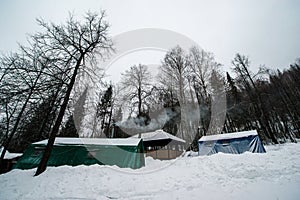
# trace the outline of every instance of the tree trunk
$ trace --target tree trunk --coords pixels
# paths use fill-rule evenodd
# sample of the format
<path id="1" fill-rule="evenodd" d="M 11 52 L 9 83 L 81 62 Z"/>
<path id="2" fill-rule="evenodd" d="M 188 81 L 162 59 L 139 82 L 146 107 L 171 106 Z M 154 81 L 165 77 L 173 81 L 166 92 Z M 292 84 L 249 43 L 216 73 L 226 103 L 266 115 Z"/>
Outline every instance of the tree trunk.
<path id="1" fill-rule="evenodd" d="M 138 115 L 141 116 L 142 112 L 142 99 L 141 94 L 142 96 L 141 92 L 141 88 L 139 85 L 138 90 Z"/>
<path id="2" fill-rule="evenodd" d="M 80 56 L 80 57 L 76 64 L 72 77 L 69 84 L 62 104 L 57 118 L 53 128 L 49 137 L 47 145 L 44 153 L 40 163 L 35 174 L 35 176 L 37 176 L 42 173 L 46 170 L 48 160 L 49 160 L 54 143 L 57 133 L 58 135 L 59 128 L 61 124 L 65 111 L 67 107 L 70 95 L 75 82 L 76 78 L 81 62 L 83 58 L 84 54 Z"/>

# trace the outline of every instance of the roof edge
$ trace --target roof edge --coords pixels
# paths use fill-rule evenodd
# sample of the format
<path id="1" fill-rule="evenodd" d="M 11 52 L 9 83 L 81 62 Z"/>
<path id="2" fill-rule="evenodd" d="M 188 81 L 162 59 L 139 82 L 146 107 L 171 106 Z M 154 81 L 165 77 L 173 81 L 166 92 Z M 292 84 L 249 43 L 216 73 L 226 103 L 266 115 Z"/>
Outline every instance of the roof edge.
<path id="1" fill-rule="evenodd" d="M 198 140 L 199 142 L 202 141 L 206 141 L 223 140 L 228 139 L 241 138 L 245 137 L 258 135 L 257 131 L 255 130 L 251 130 L 249 131 L 235 132 L 231 133 L 219 134 L 215 135 L 203 136 Z"/>

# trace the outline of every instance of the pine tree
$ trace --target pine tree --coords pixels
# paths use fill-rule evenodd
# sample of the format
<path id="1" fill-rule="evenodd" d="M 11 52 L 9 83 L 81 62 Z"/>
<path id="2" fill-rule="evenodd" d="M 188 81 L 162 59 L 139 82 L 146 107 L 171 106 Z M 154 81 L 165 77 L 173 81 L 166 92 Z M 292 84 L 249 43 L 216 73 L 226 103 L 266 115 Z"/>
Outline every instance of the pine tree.
<path id="1" fill-rule="evenodd" d="M 76 128 L 73 115 L 70 115 L 65 125 L 62 129 L 60 134 L 58 135 L 61 137 L 76 137 L 78 138 L 79 136 L 78 132 Z"/>
<path id="2" fill-rule="evenodd" d="M 101 99 L 97 109 L 97 117 L 100 117 L 101 121 L 101 128 L 107 137 L 109 136 L 109 129 L 111 124 L 112 116 L 113 103 L 112 102 L 112 95 L 113 93 L 112 86 L 110 85 L 105 92 Z"/>

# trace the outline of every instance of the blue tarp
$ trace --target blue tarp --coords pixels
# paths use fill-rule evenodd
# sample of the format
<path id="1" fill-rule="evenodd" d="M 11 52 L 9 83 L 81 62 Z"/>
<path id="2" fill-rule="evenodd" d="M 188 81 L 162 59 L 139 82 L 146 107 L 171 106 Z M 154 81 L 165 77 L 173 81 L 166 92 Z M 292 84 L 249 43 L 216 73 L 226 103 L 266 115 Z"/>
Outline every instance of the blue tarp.
<path id="1" fill-rule="evenodd" d="M 198 140 L 199 151 L 199 155 L 209 155 L 220 152 L 224 153 L 239 154 L 243 153 L 247 151 L 254 153 L 265 153 L 266 151 L 255 129 L 252 131 L 248 131 L 232 133 L 222 134 L 217 135 L 205 136 L 201 137 L 199 141 Z"/>

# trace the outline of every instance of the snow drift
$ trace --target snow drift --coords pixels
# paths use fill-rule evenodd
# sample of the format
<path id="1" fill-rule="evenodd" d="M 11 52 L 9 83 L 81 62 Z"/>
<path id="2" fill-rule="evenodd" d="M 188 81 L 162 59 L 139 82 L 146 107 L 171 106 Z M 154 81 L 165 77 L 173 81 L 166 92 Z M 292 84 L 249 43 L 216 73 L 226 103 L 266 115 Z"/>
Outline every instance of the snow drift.
<path id="1" fill-rule="evenodd" d="M 266 146 L 267 153 L 263 154 L 250 153 L 238 154 L 237 155 L 220 153 L 209 156 L 187 156 L 169 161 L 160 161 L 146 158 L 146 167 L 135 170 L 127 168 L 119 168 L 115 166 L 102 166 L 98 165 L 70 167 L 71 166 L 53 167 L 49 167 L 46 172 L 37 177 L 33 177 L 35 169 L 27 170 L 14 170 L 6 174 L 0 175 L 0 199 L 4 200 L 19 199 L 139 199 L 234 199 L 285 199 L 283 200 L 299 199 L 300 195 L 300 143 L 271 146 Z"/>

